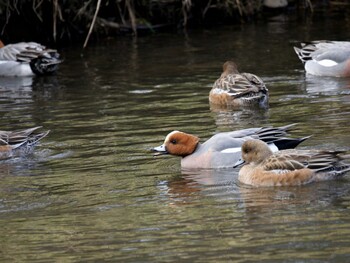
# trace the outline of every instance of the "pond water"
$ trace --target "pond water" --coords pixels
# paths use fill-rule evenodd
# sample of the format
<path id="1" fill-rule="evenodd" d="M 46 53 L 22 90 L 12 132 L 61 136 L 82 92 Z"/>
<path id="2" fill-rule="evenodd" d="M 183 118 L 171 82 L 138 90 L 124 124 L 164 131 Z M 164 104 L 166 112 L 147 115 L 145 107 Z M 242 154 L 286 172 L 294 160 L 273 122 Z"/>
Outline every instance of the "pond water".
<path id="1" fill-rule="evenodd" d="M 51 77 L 0 80 L 1 130 L 10 130 L 39 126 L 51 131 L 30 156 L 0 162 L 0 221 L 1 235 L 0 262 L 68 262 L 72 261 L 155 262 L 346 262 L 350 255 L 350 176 L 334 181 L 301 187 L 267 188 L 257 189 L 238 184 L 237 169 L 181 171 L 179 158 L 170 156 L 154 157 L 149 149 L 162 143 L 166 134 L 175 129 L 199 135 L 202 141 L 219 132 L 252 127 L 298 124 L 291 134 L 296 137 L 314 135 L 300 147 L 342 150 L 350 150 L 350 79 L 305 76 L 304 70 L 293 49 L 300 41 L 321 39 L 350 40 L 350 23 L 323 19 L 316 22 L 280 21 L 217 28 L 174 34 L 160 34 L 141 37 L 137 39 L 121 38 L 106 40 L 90 46 L 83 52 L 79 46 L 61 50 L 65 60 L 57 74 Z M 223 62 L 235 58 L 241 71 L 257 74 L 266 82 L 270 92 L 270 107 L 265 110 L 248 109 L 230 110 L 209 108 L 208 94 L 212 84 L 220 75 Z"/>

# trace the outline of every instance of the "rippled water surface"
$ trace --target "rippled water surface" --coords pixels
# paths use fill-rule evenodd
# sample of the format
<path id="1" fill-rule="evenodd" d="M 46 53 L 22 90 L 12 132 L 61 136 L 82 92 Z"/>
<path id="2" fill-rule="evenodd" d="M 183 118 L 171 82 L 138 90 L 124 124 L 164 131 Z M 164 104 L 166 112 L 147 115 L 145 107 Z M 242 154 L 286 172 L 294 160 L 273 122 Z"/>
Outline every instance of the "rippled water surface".
<path id="1" fill-rule="evenodd" d="M 307 76 L 292 47 L 303 40 L 326 39 L 350 40 L 349 24 L 324 20 L 298 25 L 294 22 L 273 22 L 195 31 L 184 34 L 163 34 L 140 37 L 137 41 L 127 38 L 107 40 L 91 46 L 82 53 L 80 47 L 61 50 L 65 60 L 56 76 L 31 79 L 0 79 L 1 130 L 10 130 L 40 125 L 52 131 L 30 156 L 0 162 L 0 221 L 1 235 L 0 262 L 60 262 L 79 261 L 150 262 L 258 262 L 347 262 L 350 255 L 350 177 L 336 181 L 300 187 L 272 188 L 256 189 L 239 184 L 237 178 L 238 170 L 232 169 L 213 171 L 181 171 L 179 158 L 170 156 L 154 157 L 149 151 L 150 147 L 160 145 L 167 133 L 175 129 L 199 135 L 203 141 L 218 132 L 253 127 L 299 123 L 292 134 L 298 136 L 314 135 L 301 147 L 350 150 L 350 79 L 326 78 Z M 270 91 L 270 107 L 266 110 L 249 109 L 231 110 L 209 108 L 208 94 L 212 84 L 220 74 L 222 62 L 233 57 L 242 71 L 255 73 L 265 81 Z"/>

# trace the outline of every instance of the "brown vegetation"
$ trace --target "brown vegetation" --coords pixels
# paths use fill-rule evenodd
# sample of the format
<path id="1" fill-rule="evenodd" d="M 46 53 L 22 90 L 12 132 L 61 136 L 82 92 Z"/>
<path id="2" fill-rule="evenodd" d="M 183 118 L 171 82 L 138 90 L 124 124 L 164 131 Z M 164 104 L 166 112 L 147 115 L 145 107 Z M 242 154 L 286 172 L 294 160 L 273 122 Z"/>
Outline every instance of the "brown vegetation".
<path id="1" fill-rule="evenodd" d="M 58 0 L 23 0 L 19 1 L 3 0 L 0 3 L 0 22 L 1 38 L 8 42 L 35 40 L 45 42 L 57 42 L 64 43 L 68 41 L 76 42 L 85 39 L 85 47 L 90 36 L 94 38 L 122 34 L 131 34 L 135 36 L 141 32 L 151 32 L 162 29 L 179 28 L 228 23 L 240 23 L 256 19 L 263 9 L 262 0 L 139 0 L 89 0 L 85 1 L 73 0 L 68 1 Z M 335 3 L 347 5 L 347 1 L 340 0 L 336 1 L 306 0 L 289 0 L 289 8 L 296 10 L 301 7 L 312 10 L 313 5 L 321 3 L 331 4 Z"/>

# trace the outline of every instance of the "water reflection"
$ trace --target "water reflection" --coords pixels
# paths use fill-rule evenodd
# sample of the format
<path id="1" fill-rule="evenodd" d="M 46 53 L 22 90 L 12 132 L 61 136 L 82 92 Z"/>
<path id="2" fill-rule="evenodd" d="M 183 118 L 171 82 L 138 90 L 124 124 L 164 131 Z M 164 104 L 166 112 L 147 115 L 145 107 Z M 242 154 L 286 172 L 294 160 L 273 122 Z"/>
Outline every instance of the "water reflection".
<path id="1" fill-rule="evenodd" d="M 335 95 L 350 95 L 350 78 L 342 78 L 328 77 L 324 77 L 314 76 L 306 73 L 304 82 L 301 81 L 302 85 L 300 86 L 305 89 L 308 94 L 312 95 L 312 94 Z"/>
<path id="2" fill-rule="evenodd" d="M 24 78 L 16 78 L 18 77 L 6 78 L 0 77 L 0 100 L 4 106 L 10 101 L 13 103 L 24 103 L 29 100 L 32 100 L 32 89 L 33 79 L 32 77 Z"/>
<path id="3" fill-rule="evenodd" d="M 182 169 L 180 174 L 177 175 L 166 181 L 159 182 L 158 186 L 162 193 L 167 196 L 171 205 L 181 205 L 190 204 L 200 196 L 211 196 L 213 197 L 217 195 L 222 196 L 234 195 L 234 192 L 237 191 L 236 187 L 237 171 L 233 169 Z"/>
<path id="4" fill-rule="evenodd" d="M 333 26 L 322 19 L 316 23 L 298 26 L 291 21 L 280 24 L 256 24 L 226 27 L 190 32 L 187 38 L 180 34 L 165 34 L 142 37 L 132 42 L 128 39 L 107 40 L 83 50 L 73 47 L 64 51 L 65 61 L 56 75 L 26 80 L 14 79 L 15 83 L 0 81 L 1 127 L 8 129 L 41 126 L 52 131 L 40 144 L 33 155 L 0 163 L 0 209 L 4 252 L 0 257 L 4 261 L 93 261 L 118 260 L 123 262 L 154 261 L 223 261 L 282 261 L 288 258 L 303 261 L 346 261 L 350 252 L 349 176 L 339 181 L 322 183 L 298 188 L 260 189 L 246 187 L 237 182 L 238 169 L 217 170 L 181 171 L 179 157 L 154 158 L 148 149 L 164 140 L 164 136 L 173 130 L 180 130 L 197 135 L 205 140 L 217 132 L 264 126 L 280 126 L 299 122 L 293 136 L 298 137 L 314 135 L 300 147 L 324 148 L 349 150 L 350 116 L 349 79 L 318 78 L 306 75 L 293 50 L 293 43 L 309 39 L 350 37 L 348 28 L 337 22 Z M 270 105 L 268 109 L 219 109 L 209 105 L 208 96 L 211 86 L 220 74 L 222 62 L 234 57 L 243 70 L 261 76 L 270 92 Z"/>
<path id="5" fill-rule="evenodd" d="M 295 187 L 280 187 L 272 188 L 267 187 L 257 188 L 244 185 L 239 185 L 239 190 L 241 198 L 247 213 L 252 213 L 272 211 L 273 210 L 286 208 L 286 206 L 313 205 L 327 206 L 342 196 L 346 195 L 350 192 L 346 189 L 348 182 L 341 179 L 338 181 L 330 181 Z"/>
<path id="6" fill-rule="evenodd" d="M 14 89 L 22 87 L 31 87 L 33 82 L 33 77 L 0 77 L 0 87 L 3 88 L 14 88 Z"/>
<path id="7" fill-rule="evenodd" d="M 264 108 L 258 107 L 250 107 L 234 108 L 210 104 L 210 109 L 213 114 L 215 121 L 216 125 L 220 128 L 227 129 L 235 129 L 239 123 L 241 126 L 243 122 L 247 125 L 252 126 L 259 126 L 263 124 L 268 123 L 269 114 L 269 110 Z"/>
<path id="8" fill-rule="evenodd" d="M 212 169 L 206 170 L 202 168 L 197 170 L 181 170 L 181 174 L 177 175 L 166 181 L 162 181 L 158 183 L 158 187 L 167 198 L 170 205 L 186 205 L 198 202 L 198 198 L 213 198 L 221 201 L 236 200 L 240 208 L 248 217 L 255 220 L 256 216 L 261 217 L 263 213 L 270 213 L 274 211 L 294 209 L 299 206 L 314 206 L 326 207 L 349 195 L 350 191 L 348 188 L 349 182 L 347 179 L 343 179 L 332 181 L 321 182 L 308 185 L 293 187 L 254 187 L 242 184 L 238 182 L 238 169 L 222 169 L 218 170 Z M 271 224 L 271 218 L 266 218 L 263 216 L 265 223 Z M 292 219 L 297 220 L 298 216 Z"/>

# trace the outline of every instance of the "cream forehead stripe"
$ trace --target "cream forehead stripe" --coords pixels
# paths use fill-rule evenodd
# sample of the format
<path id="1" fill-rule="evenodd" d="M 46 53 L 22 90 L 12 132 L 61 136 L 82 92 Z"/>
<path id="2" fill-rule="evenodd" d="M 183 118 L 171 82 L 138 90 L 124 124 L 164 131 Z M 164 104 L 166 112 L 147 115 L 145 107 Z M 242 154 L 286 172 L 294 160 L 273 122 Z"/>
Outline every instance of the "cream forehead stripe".
<path id="1" fill-rule="evenodd" d="M 183 133 L 181 132 L 176 130 L 171 132 L 166 136 L 165 141 L 166 142 L 170 140 L 171 136 L 177 133 Z"/>

